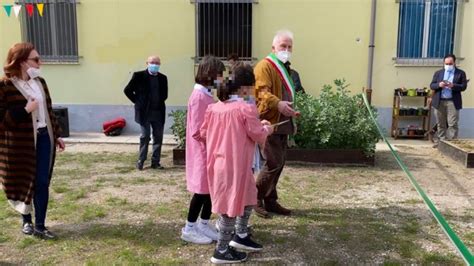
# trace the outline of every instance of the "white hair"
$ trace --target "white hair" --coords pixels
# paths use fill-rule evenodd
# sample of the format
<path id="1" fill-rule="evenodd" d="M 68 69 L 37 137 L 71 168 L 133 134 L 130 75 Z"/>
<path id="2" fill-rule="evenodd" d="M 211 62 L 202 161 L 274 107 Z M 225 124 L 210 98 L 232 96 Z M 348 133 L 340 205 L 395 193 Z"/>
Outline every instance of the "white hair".
<path id="1" fill-rule="evenodd" d="M 276 46 L 277 45 L 279 40 L 282 38 L 286 37 L 292 40 L 293 41 L 294 36 L 292 32 L 288 30 L 278 30 L 273 39 L 272 46 Z"/>

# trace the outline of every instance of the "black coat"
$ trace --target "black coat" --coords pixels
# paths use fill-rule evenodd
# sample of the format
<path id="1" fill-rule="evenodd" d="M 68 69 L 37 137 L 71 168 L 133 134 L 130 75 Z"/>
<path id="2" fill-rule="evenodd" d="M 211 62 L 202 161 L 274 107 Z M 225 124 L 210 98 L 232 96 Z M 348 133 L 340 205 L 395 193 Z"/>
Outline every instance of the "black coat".
<path id="1" fill-rule="evenodd" d="M 453 80 L 452 94 L 454 106 L 458 110 L 462 109 L 462 99 L 461 92 L 466 90 L 468 81 L 466 78 L 465 72 L 460 69 L 456 68 L 455 69 Z M 432 99 L 432 105 L 434 108 L 438 108 L 441 97 L 442 88 L 438 86 L 440 82 L 444 80 L 444 71 L 446 70 L 442 69 L 435 72 L 430 87 L 434 92 Z"/>
<path id="2" fill-rule="evenodd" d="M 159 72 L 158 75 L 158 88 L 151 88 L 150 79 L 150 75 L 147 69 L 143 71 L 139 71 L 134 73 L 130 81 L 127 85 L 124 90 L 125 95 L 134 103 L 135 111 L 135 121 L 141 125 L 146 122 L 147 116 L 150 110 L 151 98 L 151 90 L 154 89 L 158 90 L 157 96 L 159 103 L 160 121 L 164 123 L 165 120 L 166 110 L 165 102 L 168 96 L 168 84 L 167 77 Z"/>

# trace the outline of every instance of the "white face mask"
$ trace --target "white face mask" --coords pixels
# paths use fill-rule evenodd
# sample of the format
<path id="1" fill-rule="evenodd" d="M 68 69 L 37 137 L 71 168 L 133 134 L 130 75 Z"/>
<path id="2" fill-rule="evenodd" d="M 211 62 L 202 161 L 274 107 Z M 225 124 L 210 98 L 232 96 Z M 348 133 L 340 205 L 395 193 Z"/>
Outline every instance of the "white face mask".
<path id="1" fill-rule="evenodd" d="M 454 65 L 444 65 L 444 69 L 447 71 L 451 71 L 454 70 Z"/>
<path id="2" fill-rule="evenodd" d="M 26 71 L 29 77 L 32 79 L 39 77 L 41 74 L 41 72 L 39 68 L 29 67 Z"/>
<path id="3" fill-rule="evenodd" d="M 290 60 L 291 56 L 291 52 L 287 51 L 289 50 L 285 50 L 283 51 L 279 51 L 276 53 L 276 57 L 281 61 L 284 63 L 288 62 Z"/>

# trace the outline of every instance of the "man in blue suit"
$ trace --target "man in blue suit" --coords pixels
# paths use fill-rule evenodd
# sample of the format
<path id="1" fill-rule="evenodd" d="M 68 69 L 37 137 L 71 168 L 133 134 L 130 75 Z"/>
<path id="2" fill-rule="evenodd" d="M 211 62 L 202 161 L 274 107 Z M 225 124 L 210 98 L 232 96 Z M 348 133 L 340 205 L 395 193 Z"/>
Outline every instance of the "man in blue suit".
<path id="1" fill-rule="evenodd" d="M 466 90 L 468 81 L 465 72 L 455 66 L 456 58 L 454 54 L 449 54 L 444 57 L 444 68 L 435 72 L 430 87 L 433 91 L 432 102 L 435 112 L 435 116 L 437 121 L 438 131 L 438 139 L 442 140 L 447 139 L 456 139 L 458 135 L 458 130 L 459 112 L 462 108 L 462 99 L 461 92 Z M 437 143 L 433 146 L 437 148 Z"/>

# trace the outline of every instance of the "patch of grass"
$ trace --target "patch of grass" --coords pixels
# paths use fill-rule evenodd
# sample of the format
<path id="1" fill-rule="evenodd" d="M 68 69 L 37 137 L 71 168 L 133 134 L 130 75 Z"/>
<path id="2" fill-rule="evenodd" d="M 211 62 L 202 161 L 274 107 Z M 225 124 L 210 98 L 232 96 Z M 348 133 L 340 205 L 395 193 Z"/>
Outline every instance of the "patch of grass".
<path id="1" fill-rule="evenodd" d="M 414 199 L 410 199 L 400 202 L 403 204 L 412 204 L 410 205 L 422 204 L 423 202 L 422 200 L 413 198 Z"/>
<path id="2" fill-rule="evenodd" d="M 26 237 L 22 239 L 21 239 L 17 246 L 20 249 L 24 249 L 31 246 L 36 244 L 39 243 L 40 240 L 37 239 L 33 237 Z"/>
<path id="3" fill-rule="evenodd" d="M 401 263 L 396 261 L 388 260 L 386 261 L 384 261 L 383 265 L 386 266 L 398 266 L 403 264 Z"/>
<path id="4" fill-rule="evenodd" d="M 7 235 L 6 236 L 4 232 L 0 232 L 0 243 L 4 243 L 10 240 L 10 239 Z"/>
<path id="5" fill-rule="evenodd" d="M 410 234 L 417 234 L 420 230 L 421 226 L 420 225 L 417 221 L 412 219 L 413 220 L 408 221 L 407 223 L 403 224 L 402 229 L 405 233 Z"/>
<path id="6" fill-rule="evenodd" d="M 106 212 L 105 211 L 102 207 L 99 206 L 87 205 L 81 217 L 83 221 L 90 221 L 95 219 L 102 218 L 106 216 Z"/>
<path id="7" fill-rule="evenodd" d="M 79 190 L 75 190 L 71 192 L 66 195 L 67 200 L 74 201 L 85 198 L 87 194 L 86 189 L 84 188 L 80 188 Z"/>
<path id="8" fill-rule="evenodd" d="M 50 206 L 48 213 L 48 218 L 52 220 L 61 221 L 68 221 L 77 214 L 78 208 L 79 210 L 79 205 L 73 201 L 67 200 L 63 201 L 57 202 L 53 202 Z"/>
<path id="9" fill-rule="evenodd" d="M 140 177 L 132 179 L 131 179 L 129 183 L 132 184 L 145 184 L 150 182 L 154 180 L 151 179 L 148 179 L 144 177 Z"/>
<path id="10" fill-rule="evenodd" d="M 147 260 L 147 259 L 128 249 L 127 249 L 120 251 L 117 256 L 118 262 L 127 264 L 140 265 L 147 264 L 151 264 L 152 262 Z"/>
<path id="11" fill-rule="evenodd" d="M 135 168 L 130 166 L 117 166 L 119 167 L 115 167 L 115 172 L 120 174 L 124 174 L 129 173 L 135 171 Z"/>
<path id="12" fill-rule="evenodd" d="M 414 258 L 419 256 L 421 252 L 420 247 L 416 245 L 415 244 L 413 241 L 405 239 L 401 239 L 398 244 L 397 242 L 398 249 L 399 250 L 397 250 L 402 258 Z"/>
<path id="13" fill-rule="evenodd" d="M 116 197 L 108 197 L 106 200 L 107 204 L 111 206 L 123 206 L 127 204 L 128 203 L 127 199 L 120 198 Z"/>
<path id="14" fill-rule="evenodd" d="M 450 254 L 451 255 L 445 255 L 438 253 L 424 253 L 422 256 L 422 264 L 425 265 L 463 265 L 462 261 Z"/>
<path id="15" fill-rule="evenodd" d="M 465 234 L 463 238 L 467 241 L 472 242 L 474 242 L 474 232 L 470 232 L 470 233 Z"/>
<path id="16" fill-rule="evenodd" d="M 64 193 L 70 191 L 70 188 L 65 185 L 56 185 L 52 187 L 54 192 L 59 194 Z"/>

